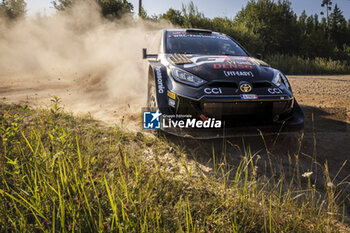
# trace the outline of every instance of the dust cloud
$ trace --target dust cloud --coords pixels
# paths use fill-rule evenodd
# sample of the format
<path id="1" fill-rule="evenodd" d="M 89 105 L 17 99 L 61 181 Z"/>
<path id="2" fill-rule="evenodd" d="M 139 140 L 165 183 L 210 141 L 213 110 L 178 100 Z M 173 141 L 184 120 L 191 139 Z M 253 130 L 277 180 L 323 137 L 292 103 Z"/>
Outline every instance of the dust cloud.
<path id="1" fill-rule="evenodd" d="M 158 23 L 144 21 L 127 16 L 113 21 L 101 17 L 99 7 L 91 1 L 81 1 L 68 12 L 55 14 L 50 16 L 36 15 L 11 24 L 0 18 L 0 97 L 8 102 L 24 102 L 41 106 L 49 103 L 50 98 L 57 96 L 61 98 L 66 109 L 75 112 L 91 113 L 95 117 L 113 123 L 121 119 L 134 119 L 139 118 L 141 107 L 145 106 L 147 81 L 147 62 L 142 60 L 141 53 L 143 47 L 154 48 L 159 42 L 160 30 L 172 26 L 164 22 Z"/>

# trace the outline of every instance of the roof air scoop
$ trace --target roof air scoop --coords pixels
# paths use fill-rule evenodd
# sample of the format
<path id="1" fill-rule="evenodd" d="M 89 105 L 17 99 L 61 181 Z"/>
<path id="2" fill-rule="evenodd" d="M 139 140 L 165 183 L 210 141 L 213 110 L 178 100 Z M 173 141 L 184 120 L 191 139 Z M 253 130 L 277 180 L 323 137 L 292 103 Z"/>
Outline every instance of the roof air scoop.
<path id="1" fill-rule="evenodd" d="M 177 65 L 184 64 L 191 64 L 192 62 L 191 60 L 184 55 L 182 54 L 174 54 L 170 56 L 169 59 Z"/>
<path id="2" fill-rule="evenodd" d="M 212 34 L 212 31 L 211 30 L 201 29 L 188 29 L 187 28 L 186 33 L 197 33 L 208 34 Z"/>

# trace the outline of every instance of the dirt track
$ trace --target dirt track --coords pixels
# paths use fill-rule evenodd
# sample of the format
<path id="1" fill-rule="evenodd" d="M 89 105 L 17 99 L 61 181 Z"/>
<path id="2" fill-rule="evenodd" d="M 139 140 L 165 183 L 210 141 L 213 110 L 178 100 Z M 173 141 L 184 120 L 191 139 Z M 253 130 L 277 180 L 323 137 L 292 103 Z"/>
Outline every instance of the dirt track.
<path id="1" fill-rule="evenodd" d="M 140 109 L 146 101 L 138 96 L 132 100 L 126 101 L 117 97 L 111 96 L 108 85 L 99 71 L 95 76 L 88 74 L 85 76 L 80 73 L 73 73 L 66 77 L 58 75 L 55 77 L 49 76 L 48 78 L 38 77 L 37 81 L 32 81 L 33 77 L 26 79 L 25 77 L 11 78 L 0 77 L 0 98 L 7 103 L 14 103 L 27 104 L 36 107 L 45 107 L 50 106 L 52 97 L 56 96 L 61 98 L 61 103 L 66 111 L 71 111 L 77 114 L 90 114 L 95 118 L 101 120 L 110 125 L 116 124 L 120 124 L 122 119 L 128 129 L 137 130 L 140 128 L 136 119 L 139 119 L 140 113 Z M 144 91 L 146 86 L 145 84 Z"/>
<path id="2" fill-rule="evenodd" d="M 213 152 L 216 158 L 216 164 L 226 161 L 233 168 L 238 166 L 241 160 L 241 155 L 250 149 L 254 162 L 259 157 L 256 168 L 259 176 L 273 179 L 281 174 L 289 182 L 293 179 L 293 184 L 300 185 L 302 189 L 307 189 L 307 179 L 302 176 L 303 173 L 312 171 L 311 182 L 315 184 L 320 194 L 324 195 L 325 187 L 331 182 L 335 185 L 337 194 L 339 194 L 337 201 L 345 203 L 347 216 L 350 216 L 350 160 L 350 126 L 349 122 L 350 96 L 348 92 L 350 88 L 350 75 L 344 76 L 290 76 L 289 79 L 293 88 L 295 95 L 305 114 L 305 126 L 303 135 L 279 136 L 236 138 L 200 141 L 171 137 L 171 141 L 183 148 L 187 155 L 189 157 L 213 170 Z M 325 173 L 329 174 L 330 181 L 325 178 Z"/>
<path id="3" fill-rule="evenodd" d="M 303 108 L 306 120 L 305 123 L 305 138 L 303 141 L 302 152 L 317 157 L 317 161 L 322 164 L 327 160 L 329 165 L 331 174 L 338 172 L 345 160 L 349 160 L 350 156 L 350 92 L 350 75 L 340 75 L 338 76 L 290 76 L 289 79 L 293 88 L 295 96 Z M 343 178 L 350 174 L 350 165 L 348 161 L 341 173 Z"/>
<path id="4" fill-rule="evenodd" d="M 301 173 L 313 169 L 316 162 L 322 165 L 328 160 L 330 174 L 334 177 L 344 162 L 350 158 L 350 130 L 349 126 L 350 120 L 350 75 L 341 76 L 290 76 L 289 79 L 292 85 L 295 96 L 302 107 L 306 116 L 305 127 L 305 134 L 301 144 L 301 149 L 299 155 L 300 162 L 302 166 Z M 98 81 L 100 77 L 89 77 L 83 80 L 69 78 L 67 81 L 63 78 L 49 79 L 40 78 L 38 82 L 26 81 L 22 78 L 16 79 L 5 79 L 0 76 L 0 96 L 5 102 L 18 103 L 25 103 L 37 106 L 46 106 L 50 104 L 50 98 L 54 96 L 61 97 L 66 109 L 78 113 L 89 113 L 96 118 L 112 124 L 120 124 L 124 117 L 124 127 L 135 130 L 140 130 L 140 112 L 144 100 L 138 100 L 134 102 L 121 102 L 116 99 L 107 98 L 104 83 Z M 194 150 L 198 151 L 202 156 L 199 161 L 209 166 L 208 162 L 212 157 L 210 148 L 203 147 L 203 143 L 197 142 L 199 147 L 183 144 L 189 153 Z M 281 162 L 282 166 L 288 167 L 286 153 L 296 154 L 287 148 L 284 141 L 276 151 L 282 148 L 282 152 L 275 152 L 275 160 Z M 266 148 L 262 141 L 255 138 L 246 140 L 244 144 L 252 146 L 252 153 L 259 153 Z M 347 163 L 337 177 L 339 182 L 350 174 L 350 163 Z M 242 139 L 233 139 L 230 143 L 243 147 Z M 211 141 L 215 148 L 222 148 L 221 141 Z M 237 159 L 237 154 L 232 153 L 233 160 Z M 182 139 L 176 139 L 178 144 Z M 100 101 L 104 99 L 109 101 Z"/>
<path id="5" fill-rule="evenodd" d="M 289 76 L 289 81 L 291 82 L 295 95 L 297 99 L 301 105 L 311 106 L 317 108 L 338 109 L 338 115 L 330 116 L 341 121 L 349 121 L 350 117 L 350 75 L 341 75 L 337 76 Z"/>

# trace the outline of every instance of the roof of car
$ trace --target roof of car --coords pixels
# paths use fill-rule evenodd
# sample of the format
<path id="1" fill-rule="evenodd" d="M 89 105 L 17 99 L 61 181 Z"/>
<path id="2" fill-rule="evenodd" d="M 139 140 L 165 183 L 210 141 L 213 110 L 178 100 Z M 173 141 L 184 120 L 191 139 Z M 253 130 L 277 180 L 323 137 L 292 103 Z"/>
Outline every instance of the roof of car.
<path id="1" fill-rule="evenodd" d="M 179 32 L 196 33 L 205 33 L 225 35 L 225 34 L 205 29 L 189 28 L 185 28 L 183 29 L 166 29 L 163 31 L 172 32 Z"/>

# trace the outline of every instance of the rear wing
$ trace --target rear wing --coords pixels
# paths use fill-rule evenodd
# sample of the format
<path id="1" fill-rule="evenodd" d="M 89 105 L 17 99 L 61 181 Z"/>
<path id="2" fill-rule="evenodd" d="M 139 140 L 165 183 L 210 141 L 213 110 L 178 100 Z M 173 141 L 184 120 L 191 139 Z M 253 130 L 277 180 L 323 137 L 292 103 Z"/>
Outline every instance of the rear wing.
<path id="1" fill-rule="evenodd" d="M 142 50 L 142 58 L 144 59 L 153 58 L 157 58 L 158 56 L 158 54 L 147 54 L 147 50 L 148 49 L 144 48 Z"/>

